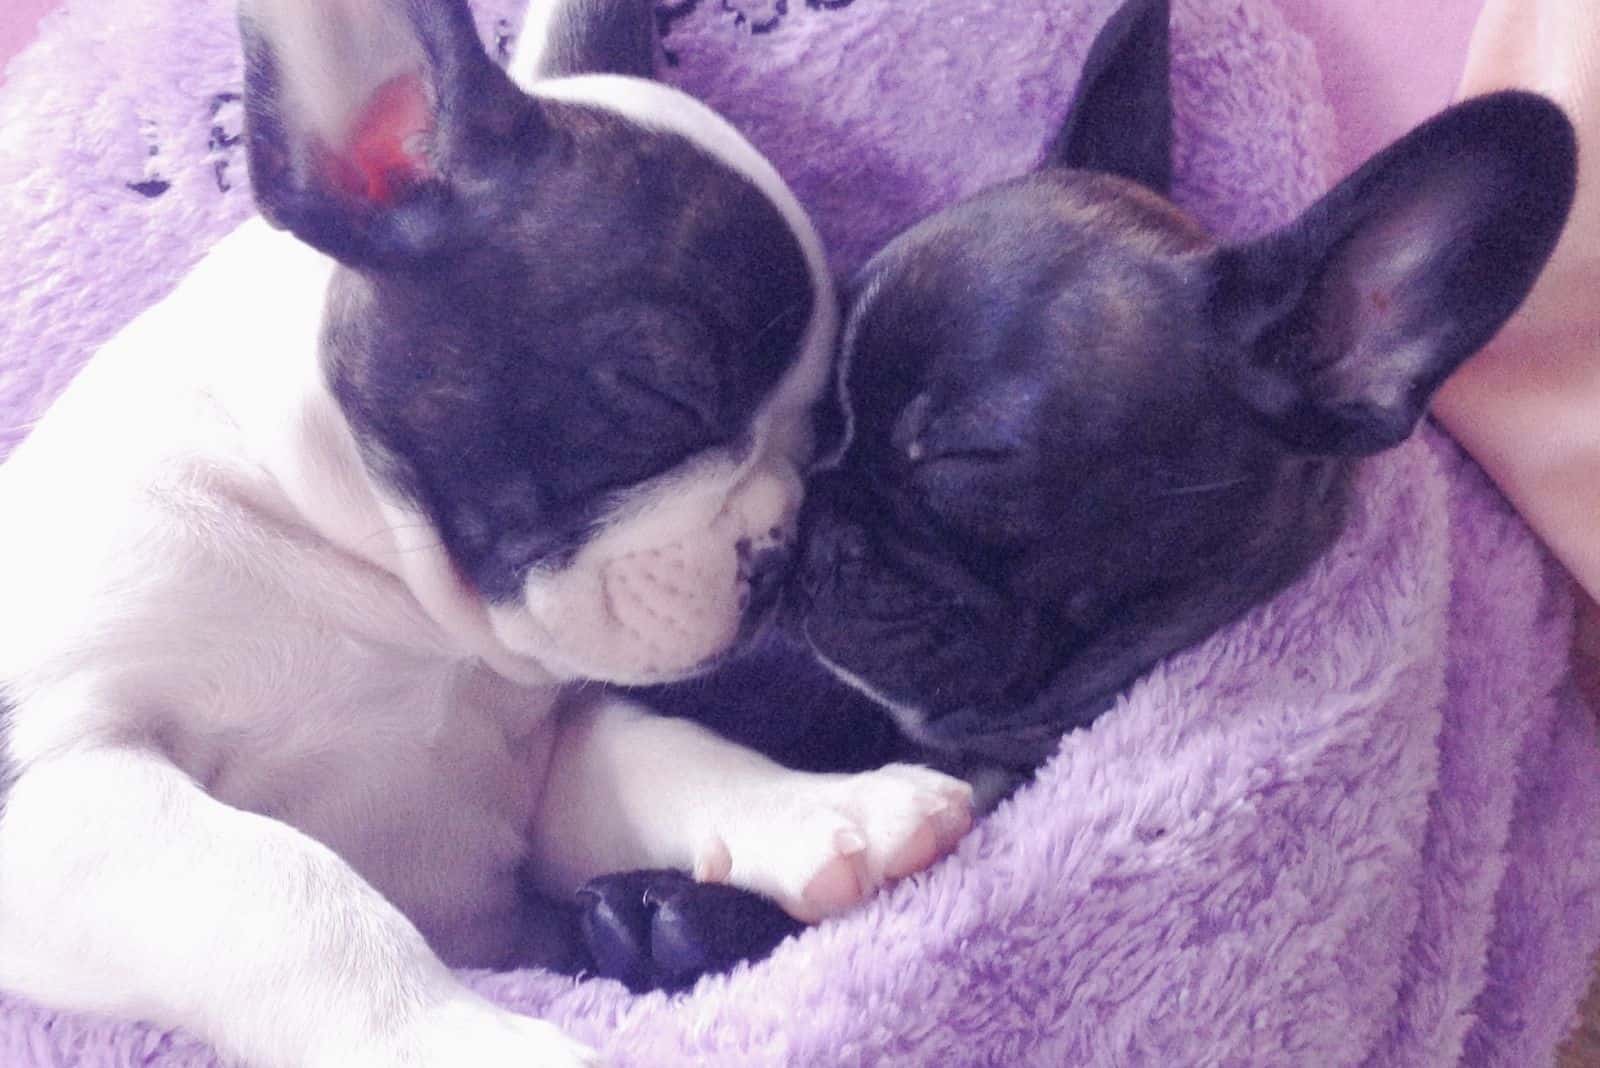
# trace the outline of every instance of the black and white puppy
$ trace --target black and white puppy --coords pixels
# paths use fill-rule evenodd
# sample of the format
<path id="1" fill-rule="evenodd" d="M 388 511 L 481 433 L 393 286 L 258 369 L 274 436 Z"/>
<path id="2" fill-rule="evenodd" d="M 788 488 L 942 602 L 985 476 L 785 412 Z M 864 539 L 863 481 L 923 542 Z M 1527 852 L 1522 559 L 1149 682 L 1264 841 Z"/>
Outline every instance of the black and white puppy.
<path id="1" fill-rule="evenodd" d="M 792 642 L 895 721 L 904 737 L 985 784 L 988 802 L 1054 751 L 1063 732 L 1089 723 L 1155 661 L 1204 638 L 1295 580 L 1340 534 L 1360 459 L 1406 440 L 1440 382 L 1492 336 L 1523 299 L 1562 230 L 1575 185 L 1575 135 L 1557 107 L 1531 94 L 1499 93 L 1451 108 L 1378 155 L 1282 230 L 1243 244 L 1220 243 L 1166 198 L 1172 172 L 1167 0 L 1130 0 L 1096 39 L 1071 111 L 1037 172 L 990 189 L 911 228 L 874 257 L 853 283 L 841 361 L 854 435 L 841 464 L 814 479 L 802 521 L 804 558 L 793 587 Z M 740 898 L 660 873 L 650 883 L 656 911 L 641 917 L 606 911 L 619 973 L 670 986 L 766 947 L 791 926 Z M 740 722 L 739 693 L 781 676 L 791 699 L 832 724 L 839 764 L 887 745 L 866 712 L 778 649 L 709 686 L 690 686 L 680 710 L 760 738 L 759 724 Z M 817 740 L 790 737 L 773 751 L 826 767 Z M 669 944 L 668 961 L 624 949 Z M 737 920 L 752 941 L 728 940 Z M 858 716 L 856 738 L 840 715 Z"/>
<path id="2" fill-rule="evenodd" d="M 224 240 L 178 288 L 105 347 L 0 472 L 0 685 L 5 709 L 0 838 L 0 988 L 55 1006 L 181 1024 L 255 1066 L 544 1066 L 591 1063 L 592 1055 L 549 1025 L 510 1014 L 471 994 L 446 967 L 533 960 L 529 889 L 565 895 L 597 873 L 669 866 L 769 895 L 806 920 L 851 906 L 879 882 L 926 865 L 967 827 L 967 787 L 932 771 L 896 766 L 857 776 L 797 774 L 684 722 L 661 720 L 594 683 L 658 683 L 706 669 L 755 626 L 784 575 L 812 441 L 812 409 L 829 376 L 839 312 L 815 232 L 777 174 L 730 126 L 686 96 L 648 80 L 654 48 L 649 0 L 537 2 L 509 77 L 485 54 L 463 0 L 245 0 L 242 11 L 251 176 L 264 216 Z"/>

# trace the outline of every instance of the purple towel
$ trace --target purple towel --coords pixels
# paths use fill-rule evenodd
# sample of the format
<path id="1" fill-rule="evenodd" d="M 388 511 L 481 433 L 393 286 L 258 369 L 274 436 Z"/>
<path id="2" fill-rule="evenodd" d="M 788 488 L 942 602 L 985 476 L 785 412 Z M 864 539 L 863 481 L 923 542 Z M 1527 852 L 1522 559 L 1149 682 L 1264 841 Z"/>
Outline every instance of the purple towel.
<path id="1" fill-rule="evenodd" d="M 1600 942 L 1600 747 L 1567 678 L 1567 590 L 1522 525 L 1450 443 L 1431 432 L 1368 467 L 1350 532 L 1300 584 L 1209 642 L 1158 667 L 1091 730 L 1072 735 L 1034 783 L 976 830 L 953 858 L 848 916 L 783 945 L 771 959 L 672 999 L 530 972 L 472 977 L 490 997 L 562 1023 L 624 1065 L 1506 1065 L 1550 1064 Z M 0 114 L 0 456 L 98 344 L 172 285 L 204 249 L 250 211 L 237 144 L 239 68 L 229 0 L 75 0 L 11 66 Z M 770 154 L 816 217 L 841 271 L 851 269 L 897 228 L 979 186 L 1028 168 L 1066 104 L 1088 43 L 1115 0 L 689 0 L 669 23 L 670 77 L 720 108 Z M 1179 199 L 1222 233 L 1244 235 L 1281 222 L 1322 188 L 1331 129 L 1312 54 L 1266 0 L 1178 0 L 1174 35 Z M 187 1035 L 53 1013 L 0 997 L 0 1065 L 211 1065 L 210 1054 Z M 483 0 L 485 35 L 509 34 L 520 0 Z"/>

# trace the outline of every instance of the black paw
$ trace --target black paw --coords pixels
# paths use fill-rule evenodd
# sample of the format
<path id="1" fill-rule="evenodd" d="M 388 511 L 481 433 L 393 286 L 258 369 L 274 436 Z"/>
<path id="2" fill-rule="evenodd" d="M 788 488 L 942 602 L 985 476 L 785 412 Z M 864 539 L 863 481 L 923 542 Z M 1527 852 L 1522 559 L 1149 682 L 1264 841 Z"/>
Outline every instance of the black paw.
<path id="1" fill-rule="evenodd" d="M 760 959 L 803 926 L 765 898 L 727 886 L 698 883 L 683 873 L 665 870 L 632 872 L 599 877 L 578 890 L 579 926 L 598 974 L 621 981 L 633 992 L 682 990 L 704 975 L 726 971 L 739 962 Z"/>

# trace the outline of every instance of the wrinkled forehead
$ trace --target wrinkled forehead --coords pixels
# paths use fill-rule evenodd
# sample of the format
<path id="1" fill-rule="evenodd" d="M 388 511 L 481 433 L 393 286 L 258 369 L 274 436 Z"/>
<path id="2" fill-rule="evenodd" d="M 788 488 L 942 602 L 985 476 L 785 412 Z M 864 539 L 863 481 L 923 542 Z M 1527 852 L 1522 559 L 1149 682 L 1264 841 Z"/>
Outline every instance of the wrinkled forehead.
<path id="1" fill-rule="evenodd" d="M 852 283 L 845 336 L 847 350 L 885 335 L 947 344 L 980 339 L 1027 344 L 1026 336 L 1006 336 L 1029 327 L 1131 329 L 1152 318 L 1213 244 L 1206 230 L 1167 200 L 1135 184 L 1110 176 L 1070 170 L 1048 170 L 991 189 L 940 213 L 903 233 L 868 263 Z"/>
<path id="2" fill-rule="evenodd" d="M 1054 170 L 1018 180 L 962 203 L 905 232 L 869 263 L 852 283 L 842 345 L 845 388 L 853 413 L 888 420 L 913 398 L 927 391 L 935 404 L 959 406 L 993 391 L 995 381 L 1022 381 L 1049 394 L 1053 416 L 1087 433 L 1096 426 L 1112 437 L 1128 415 L 1153 401 L 1172 408 L 1194 391 L 1200 366 L 1192 347 L 1205 342 L 1203 264 L 1212 243 L 1204 230 L 1164 199 L 1119 178 Z"/>
<path id="3" fill-rule="evenodd" d="M 916 299 L 920 295 L 1025 298 L 1079 283 L 1090 287 L 1109 279 L 1134 287 L 1140 276 L 1206 252 L 1214 243 L 1203 227 L 1170 202 L 1136 184 L 1111 176 L 1071 170 L 1049 170 L 997 186 L 935 215 L 902 233 L 867 264 L 852 285 L 851 320 L 861 320 L 875 311 L 880 298 Z"/>

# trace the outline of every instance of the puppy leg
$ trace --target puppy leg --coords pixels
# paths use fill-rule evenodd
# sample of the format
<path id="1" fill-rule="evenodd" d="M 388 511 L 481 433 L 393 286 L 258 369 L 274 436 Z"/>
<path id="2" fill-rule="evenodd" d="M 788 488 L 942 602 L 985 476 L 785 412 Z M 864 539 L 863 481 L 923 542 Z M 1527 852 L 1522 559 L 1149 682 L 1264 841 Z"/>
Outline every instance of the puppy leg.
<path id="1" fill-rule="evenodd" d="M 533 830 L 535 872 L 556 892 L 569 893 L 595 875 L 644 868 L 675 868 L 692 871 L 700 881 L 724 882 L 770 896 L 797 919 L 813 921 L 855 905 L 885 881 L 919 871 L 950 850 L 971 824 L 971 790 L 965 783 L 924 768 L 898 764 L 854 775 L 791 771 L 687 721 L 659 717 L 613 695 L 565 711 L 537 824 Z"/>
<path id="2" fill-rule="evenodd" d="M 590 1055 L 549 1024 L 513 1015 L 473 995 L 441 964 L 412 925 L 330 850 L 280 822 L 224 806 L 163 758 L 146 751 L 107 748 L 57 755 L 29 766 L 15 783 L 0 823 L 0 986 L 52 1006 L 141 1017 L 188 1028 L 258 1068 L 394 1068 L 570 1066 L 594 1063 Z"/>

